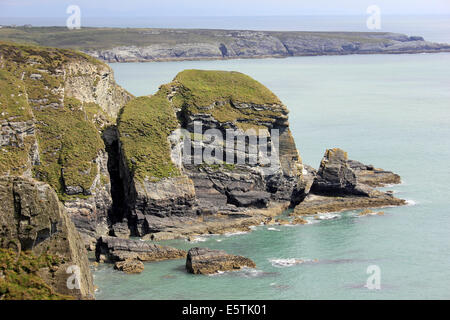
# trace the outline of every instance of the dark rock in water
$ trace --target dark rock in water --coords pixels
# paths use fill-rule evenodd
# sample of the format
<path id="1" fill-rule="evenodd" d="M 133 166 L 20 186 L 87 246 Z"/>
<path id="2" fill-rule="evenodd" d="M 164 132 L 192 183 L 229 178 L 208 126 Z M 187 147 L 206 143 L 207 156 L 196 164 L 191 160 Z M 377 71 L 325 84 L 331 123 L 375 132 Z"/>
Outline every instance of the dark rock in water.
<path id="1" fill-rule="evenodd" d="M 128 259 L 144 261 L 159 261 L 171 259 L 178 259 L 186 257 L 186 252 L 172 247 L 158 245 L 138 240 L 123 239 L 112 237 L 99 237 L 96 248 L 96 260 L 100 262 L 107 262 L 124 261 Z"/>
<path id="2" fill-rule="evenodd" d="M 63 205 L 59 202 L 56 194 L 48 184 L 24 177 L 1 177 L 0 182 L 0 202 L 2 206 L 0 213 L 0 248 L 10 248 L 25 254 L 29 251 L 36 256 L 47 254 L 59 259 L 60 263 L 49 268 L 43 268 L 39 270 L 39 276 L 58 294 L 68 295 L 78 298 L 94 298 L 94 288 L 92 276 L 89 269 L 87 255 L 81 239 Z M 72 290 L 68 288 L 67 282 L 72 273 L 79 271 L 78 283 L 79 289 L 74 286 Z"/>
<path id="3" fill-rule="evenodd" d="M 141 273 L 144 269 L 144 263 L 138 260 L 128 259 L 124 261 L 119 261 L 115 263 L 114 268 L 120 271 L 122 271 L 128 274 L 134 274 Z"/>
<path id="4" fill-rule="evenodd" d="M 189 250 L 186 262 L 186 268 L 188 272 L 195 274 L 212 274 L 222 271 L 238 270 L 245 267 L 256 268 L 255 263 L 251 259 L 240 256 L 228 254 L 224 251 L 220 250 L 213 250 L 206 248 L 200 248 L 196 247 Z"/>

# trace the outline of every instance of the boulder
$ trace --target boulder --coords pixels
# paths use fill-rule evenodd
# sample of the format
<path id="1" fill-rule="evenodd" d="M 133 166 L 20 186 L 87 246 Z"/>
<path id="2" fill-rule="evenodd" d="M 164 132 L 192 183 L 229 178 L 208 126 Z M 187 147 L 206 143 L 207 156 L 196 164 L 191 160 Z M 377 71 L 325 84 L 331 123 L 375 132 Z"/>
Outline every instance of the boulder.
<path id="1" fill-rule="evenodd" d="M 248 258 L 236 255 L 228 254 L 224 251 L 220 250 L 213 250 L 206 248 L 200 248 L 196 247 L 189 250 L 187 255 L 186 266 L 187 271 L 194 274 L 213 274 L 222 271 L 231 271 L 240 269 L 244 267 L 255 268 L 256 266 L 252 260 Z"/>
<path id="2" fill-rule="evenodd" d="M 114 268 L 117 270 L 122 271 L 128 274 L 136 274 L 141 273 L 144 269 L 144 265 L 141 261 L 133 259 L 127 259 L 123 261 L 119 261 L 115 263 Z"/>

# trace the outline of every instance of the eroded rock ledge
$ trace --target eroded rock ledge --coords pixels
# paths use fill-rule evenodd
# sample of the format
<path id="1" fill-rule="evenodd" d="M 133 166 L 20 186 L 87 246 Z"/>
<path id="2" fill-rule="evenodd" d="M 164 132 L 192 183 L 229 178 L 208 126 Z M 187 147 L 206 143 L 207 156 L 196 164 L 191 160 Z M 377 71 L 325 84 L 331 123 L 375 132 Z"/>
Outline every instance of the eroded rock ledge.
<path id="1" fill-rule="evenodd" d="M 251 259 L 236 255 L 229 254 L 222 250 L 213 250 L 206 248 L 200 248 L 196 247 L 189 250 L 186 261 L 186 268 L 188 272 L 195 274 L 213 274 L 218 272 L 238 270 L 244 267 L 253 268 L 257 267 Z"/>
<path id="2" fill-rule="evenodd" d="M 150 261 L 159 261 L 163 260 L 184 258 L 187 255 L 185 251 L 166 246 L 162 246 L 151 243 L 138 240 L 122 239 L 114 237 L 99 237 L 96 248 L 96 259 L 100 262 L 113 262 L 129 260 Z"/>

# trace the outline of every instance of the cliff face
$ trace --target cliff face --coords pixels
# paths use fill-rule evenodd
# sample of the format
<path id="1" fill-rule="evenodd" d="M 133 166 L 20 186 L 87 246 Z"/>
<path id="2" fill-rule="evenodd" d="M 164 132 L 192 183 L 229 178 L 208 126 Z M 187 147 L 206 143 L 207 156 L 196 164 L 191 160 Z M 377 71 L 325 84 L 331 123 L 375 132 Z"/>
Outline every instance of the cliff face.
<path id="1" fill-rule="evenodd" d="M 113 123 L 120 107 L 131 98 L 129 94 L 114 83 L 111 68 L 87 56 L 73 51 L 27 46 L 0 44 L 0 81 L 3 87 L 0 93 L 1 105 L 0 121 L 2 130 L 0 136 L 1 157 L 0 175 L 22 175 L 35 178 L 50 184 L 64 203 L 69 214 L 87 239 L 107 232 L 107 217 L 112 205 L 110 179 L 107 166 L 108 158 L 102 138 L 102 130 Z"/>
<path id="2" fill-rule="evenodd" d="M 10 248 L 20 260 L 21 252 L 28 252 L 29 259 L 35 259 L 37 265 L 42 257 L 52 257 L 46 264 L 39 266 L 35 273 L 26 276 L 30 277 L 34 276 L 38 281 L 42 281 L 49 287 L 39 290 L 33 291 L 33 282 L 22 288 L 23 283 L 14 286 L 16 279 L 13 275 L 17 270 L 18 264 L 12 265 L 1 271 L 8 277 L 0 280 L 6 282 L 2 289 L 6 288 L 0 295 L 4 294 L 7 298 L 18 299 L 22 298 L 33 299 L 61 298 L 65 295 L 80 298 L 93 298 L 94 294 L 93 280 L 89 270 L 88 262 L 83 243 L 64 207 L 59 201 L 56 194 L 49 185 L 32 179 L 20 177 L 0 177 L 0 201 L 2 205 L 2 210 L 0 216 L 0 248 Z M 79 288 L 74 287 L 68 287 L 69 278 L 76 269 L 79 276 L 78 280 Z M 2 263 L 2 268 L 6 267 Z"/>
<path id="3" fill-rule="evenodd" d="M 272 92 L 256 81 L 245 75 L 234 72 L 187 70 L 178 74 L 172 82 L 162 86 L 154 96 L 137 98 L 126 105 L 118 118 L 118 126 L 121 155 L 121 175 L 125 183 L 125 196 L 128 207 L 128 222 L 137 235 L 154 234 L 180 229 L 183 223 L 192 225 L 194 216 L 231 215 L 239 212 L 247 214 L 254 209 L 268 209 L 276 204 L 283 208 L 299 202 L 304 195 L 301 161 L 288 126 L 287 109 Z M 265 155 L 255 142 L 261 136 L 266 139 L 269 152 Z M 210 161 L 203 159 L 195 160 L 196 151 L 202 156 L 212 155 Z M 225 141 L 225 137 L 231 130 L 234 134 L 232 141 Z M 271 134 L 276 129 L 276 137 Z M 227 153 L 232 155 L 227 161 Z M 269 160 L 268 153 L 274 156 Z M 218 139 L 211 136 L 212 131 Z M 196 128 L 199 123 L 202 128 Z"/>

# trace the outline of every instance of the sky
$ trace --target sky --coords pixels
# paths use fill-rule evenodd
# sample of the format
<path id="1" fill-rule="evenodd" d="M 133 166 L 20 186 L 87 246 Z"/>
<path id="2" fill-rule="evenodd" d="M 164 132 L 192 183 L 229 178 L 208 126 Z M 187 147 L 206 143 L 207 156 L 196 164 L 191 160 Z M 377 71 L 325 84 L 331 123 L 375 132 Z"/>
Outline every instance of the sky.
<path id="1" fill-rule="evenodd" d="M 101 17 L 106 18 L 110 17 L 193 16 L 268 16 L 327 15 L 365 15 L 367 7 L 371 5 L 377 5 L 383 14 L 396 15 L 424 15 L 445 14 L 450 15 L 450 0 L 306 0 L 184 0 L 106 0 L 0 0 L 0 17 L 53 17 L 66 16 L 66 10 L 69 5 L 78 5 L 84 17 Z"/>

